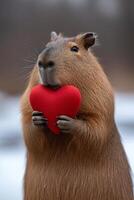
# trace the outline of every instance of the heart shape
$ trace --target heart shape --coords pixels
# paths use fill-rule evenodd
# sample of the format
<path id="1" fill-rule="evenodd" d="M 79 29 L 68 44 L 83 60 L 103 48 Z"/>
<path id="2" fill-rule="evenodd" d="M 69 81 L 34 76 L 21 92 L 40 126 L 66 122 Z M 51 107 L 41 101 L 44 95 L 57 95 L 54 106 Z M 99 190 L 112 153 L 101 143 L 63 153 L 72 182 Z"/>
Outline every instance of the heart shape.
<path id="1" fill-rule="evenodd" d="M 41 84 L 38 85 L 32 88 L 29 98 L 31 106 L 32 106 L 33 110 L 41 112 L 43 112 L 45 118 L 46 117 L 48 120 L 48 127 L 54 134 L 58 134 L 60 133 L 60 129 L 58 128 L 56 123 L 57 121 L 56 117 L 60 116 L 61 115 L 65 115 L 74 118 L 78 112 L 80 107 L 81 99 L 81 95 L 79 89 L 71 85 L 67 85 L 60 88 L 56 90 L 51 89 Z"/>

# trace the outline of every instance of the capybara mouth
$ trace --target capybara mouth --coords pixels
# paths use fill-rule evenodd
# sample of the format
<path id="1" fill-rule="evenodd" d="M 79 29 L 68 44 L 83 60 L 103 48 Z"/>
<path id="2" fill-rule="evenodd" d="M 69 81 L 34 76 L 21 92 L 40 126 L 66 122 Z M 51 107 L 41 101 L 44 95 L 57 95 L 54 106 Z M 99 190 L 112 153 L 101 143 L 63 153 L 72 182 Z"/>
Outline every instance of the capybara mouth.
<path id="1" fill-rule="evenodd" d="M 54 73 L 53 75 L 53 70 L 51 71 L 47 70 L 49 69 L 40 68 L 39 70 L 41 81 L 44 86 L 55 90 L 61 87 L 61 85 L 57 79 L 56 78 Z"/>
<path id="2" fill-rule="evenodd" d="M 45 85 L 45 86 L 54 90 L 56 90 L 60 88 L 62 86 L 58 84 L 53 85 L 51 84 L 47 84 L 49 85 Z"/>

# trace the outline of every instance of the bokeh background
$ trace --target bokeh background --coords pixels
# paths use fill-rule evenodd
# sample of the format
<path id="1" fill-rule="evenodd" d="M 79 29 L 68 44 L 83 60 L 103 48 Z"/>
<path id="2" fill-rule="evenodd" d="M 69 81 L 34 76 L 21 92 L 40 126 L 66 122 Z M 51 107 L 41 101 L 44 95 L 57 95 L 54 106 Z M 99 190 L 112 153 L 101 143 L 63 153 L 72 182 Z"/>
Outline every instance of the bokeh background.
<path id="1" fill-rule="evenodd" d="M 115 92 L 115 118 L 120 131 L 122 141 L 128 157 L 132 170 L 132 178 L 134 170 L 134 137 L 134 0 L 116 0 L 11 0 L 0 0 L 0 200 L 18 200 L 22 199 L 23 190 L 22 187 L 25 164 L 25 149 L 22 136 L 20 120 L 19 99 L 26 86 L 29 74 L 35 63 L 38 55 L 41 51 L 50 37 L 50 31 L 62 32 L 67 36 L 73 36 L 82 32 L 92 31 L 97 33 L 98 37 L 98 45 L 92 49 L 102 65 L 114 88 Z"/>

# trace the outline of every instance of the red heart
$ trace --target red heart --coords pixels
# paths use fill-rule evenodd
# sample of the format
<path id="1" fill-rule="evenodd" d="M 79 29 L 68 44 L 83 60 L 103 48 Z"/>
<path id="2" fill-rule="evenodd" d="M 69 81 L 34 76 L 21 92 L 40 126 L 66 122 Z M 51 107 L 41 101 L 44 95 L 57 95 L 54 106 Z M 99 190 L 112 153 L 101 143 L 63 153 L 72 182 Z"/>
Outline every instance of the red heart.
<path id="1" fill-rule="evenodd" d="M 55 118 L 61 115 L 65 115 L 73 118 L 75 117 L 80 107 L 81 99 L 81 95 L 79 89 L 71 85 L 67 85 L 60 88 L 56 90 L 53 90 L 40 84 L 36 86 L 32 88 L 29 99 L 30 99 L 31 107 L 32 105 L 33 110 L 43 112 L 45 117 L 48 119 L 48 126 L 51 130 L 53 133 L 58 134 L 60 131 L 56 124 L 57 119 Z"/>

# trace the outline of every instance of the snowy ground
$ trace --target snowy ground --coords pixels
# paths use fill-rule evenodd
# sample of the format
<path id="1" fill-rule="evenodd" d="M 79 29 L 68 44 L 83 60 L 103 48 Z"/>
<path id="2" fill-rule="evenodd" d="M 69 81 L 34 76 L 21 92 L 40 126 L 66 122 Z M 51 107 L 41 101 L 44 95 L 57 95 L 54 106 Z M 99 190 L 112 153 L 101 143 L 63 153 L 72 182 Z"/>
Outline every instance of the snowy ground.
<path id="1" fill-rule="evenodd" d="M 19 97 L 10 97 L 7 95 L 0 93 L 0 123 L 0 200 L 21 200 L 23 191 L 22 189 L 23 177 L 25 165 L 25 152 L 24 145 L 22 142 L 22 138 L 20 121 L 19 102 Z M 130 165 L 134 174 L 134 95 L 128 94 L 124 94 L 118 93 L 116 96 L 116 111 L 115 116 L 118 127 L 120 131 L 123 144 L 127 154 Z"/>

